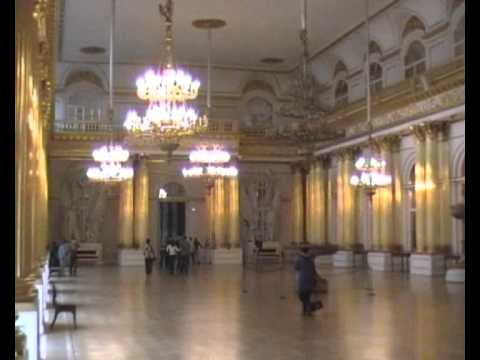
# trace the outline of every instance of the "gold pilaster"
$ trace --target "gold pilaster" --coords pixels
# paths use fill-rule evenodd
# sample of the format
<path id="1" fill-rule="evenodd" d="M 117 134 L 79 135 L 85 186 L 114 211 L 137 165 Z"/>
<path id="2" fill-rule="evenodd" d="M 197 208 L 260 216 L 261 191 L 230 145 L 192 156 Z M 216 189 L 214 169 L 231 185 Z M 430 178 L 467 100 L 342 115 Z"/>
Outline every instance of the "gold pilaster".
<path id="1" fill-rule="evenodd" d="M 293 223 L 293 241 L 298 244 L 303 242 L 303 218 L 304 214 L 303 205 L 303 192 L 302 175 L 301 170 L 299 166 L 293 166 L 293 186 L 292 201 Z"/>
<path id="2" fill-rule="evenodd" d="M 335 231 L 336 229 L 335 225 L 336 221 L 336 212 L 335 208 L 336 200 L 336 180 L 333 173 L 331 166 L 329 166 L 326 171 L 327 181 L 327 223 L 328 225 L 326 237 L 327 243 L 336 244 L 336 235 Z M 330 165 L 330 160 L 328 164 Z"/>
<path id="3" fill-rule="evenodd" d="M 133 180 L 123 181 L 119 186 L 119 195 L 118 234 L 118 243 L 121 248 L 129 248 L 133 246 L 133 227 L 134 211 Z"/>
<path id="4" fill-rule="evenodd" d="M 149 220 L 149 179 L 147 161 L 146 157 L 141 157 L 137 160 L 135 169 L 134 180 L 134 246 L 144 247 L 145 241 L 149 236 L 148 234 Z"/>
<path id="5" fill-rule="evenodd" d="M 230 211 L 229 220 L 229 229 L 228 231 L 230 239 L 230 245 L 236 248 L 240 247 L 239 236 L 239 187 L 237 178 L 231 178 L 229 181 L 230 186 L 229 193 L 230 200 L 229 203 L 229 213 Z"/>
<path id="6" fill-rule="evenodd" d="M 425 233 L 427 248 L 427 252 L 432 253 L 435 251 L 439 242 L 438 222 L 439 218 L 438 197 L 438 126 L 429 123 L 425 128 L 426 133 L 425 146 L 425 202 L 426 214 L 425 229 Z"/>
<path id="7" fill-rule="evenodd" d="M 345 152 L 341 152 L 337 154 L 337 174 L 336 178 L 337 186 L 337 192 L 336 215 L 336 244 L 340 247 L 345 247 L 344 236 L 344 215 L 345 211 L 344 196 L 345 198 L 344 189 L 344 179 L 343 172 L 344 174 Z"/>
<path id="8" fill-rule="evenodd" d="M 225 199 L 224 178 L 219 178 L 215 180 L 216 193 L 215 191 L 216 198 L 215 205 L 216 210 L 215 225 L 216 223 L 215 229 L 215 233 L 216 241 L 217 245 L 221 245 L 223 247 L 227 246 L 225 235 Z"/>
<path id="9" fill-rule="evenodd" d="M 439 158 L 439 179 L 438 177 L 439 185 L 439 198 L 440 204 L 439 208 L 440 216 L 440 246 L 447 247 L 451 245 L 451 232 L 453 220 L 450 207 L 451 206 L 450 195 L 451 191 L 450 174 L 449 147 L 448 140 L 449 124 L 445 122 L 441 124 L 438 134 Z"/>
<path id="10" fill-rule="evenodd" d="M 416 150 L 415 173 L 415 190 L 416 212 L 416 252 L 427 252 L 428 250 L 425 231 L 426 229 L 426 186 L 427 188 L 425 173 L 425 130 L 423 126 L 417 126 L 412 129 L 416 138 Z"/>
<path id="11" fill-rule="evenodd" d="M 355 200 L 356 193 L 355 189 L 350 183 L 350 179 L 353 174 L 354 168 L 355 149 L 347 149 L 344 158 L 343 184 L 344 194 L 343 199 L 344 213 L 343 211 L 344 221 L 344 234 L 343 238 L 344 242 L 344 246 L 350 249 L 356 241 Z"/>

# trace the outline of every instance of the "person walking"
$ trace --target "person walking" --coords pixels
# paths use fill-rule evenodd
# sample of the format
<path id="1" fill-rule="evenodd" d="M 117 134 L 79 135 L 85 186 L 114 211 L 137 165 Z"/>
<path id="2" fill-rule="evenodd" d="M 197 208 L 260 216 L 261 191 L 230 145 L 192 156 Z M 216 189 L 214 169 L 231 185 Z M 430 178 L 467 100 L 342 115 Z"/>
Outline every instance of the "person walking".
<path id="1" fill-rule="evenodd" d="M 77 272 L 77 254 L 78 246 L 75 240 L 72 240 L 71 245 L 70 267 L 70 276 L 76 276 Z"/>
<path id="2" fill-rule="evenodd" d="M 150 239 L 147 239 L 144 248 L 145 265 L 146 275 L 150 275 L 152 271 L 153 263 L 155 259 L 155 253 L 153 247 L 152 247 Z"/>
<path id="3" fill-rule="evenodd" d="M 167 245 L 166 249 L 167 255 L 167 259 L 166 257 L 167 263 L 167 268 L 173 276 L 175 272 L 175 266 L 177 254 L 179 251 L 179 249 L 173 241 L 170 241 Z"/>
<path id="4" fill-rule="evenodd" d="M 193 250 L 192 261 L 194 264 L 198 264 L 200 263 L 199 258 L 199 250 L 201 246 L 200 242 L 196 236 L 193 242 Z"/>
<path id="5" fill-rule="evenodd" d="M 299 298 L 302 303 L 302 314 L 309 316 L 312 314 L 313 308 L 311 302 L 311 297 L 315 284 L 316 276 L 316 272 L 313 257 L 309 252 L 308 248 L 304 247 L 299 254 L 295 264 L 295 269 L 297 272 L 297 289 Z"/>

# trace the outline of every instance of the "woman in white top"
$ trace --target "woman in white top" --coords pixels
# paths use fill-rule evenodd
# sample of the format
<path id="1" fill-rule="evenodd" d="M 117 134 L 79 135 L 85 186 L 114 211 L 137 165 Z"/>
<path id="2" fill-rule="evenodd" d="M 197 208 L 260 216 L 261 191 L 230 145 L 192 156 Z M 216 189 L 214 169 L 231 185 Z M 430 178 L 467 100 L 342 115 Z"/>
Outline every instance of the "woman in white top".
<path id="1" fill-rule="evenodd" d="M 166 259 L 167 267 L 171 274 L 174 274 L 175 270 L 175 265 L 178 252 L 179 254 L 180 248 L 172 241 L 171 241 L 167 244 L 166 251 L 167 255 Z"/>

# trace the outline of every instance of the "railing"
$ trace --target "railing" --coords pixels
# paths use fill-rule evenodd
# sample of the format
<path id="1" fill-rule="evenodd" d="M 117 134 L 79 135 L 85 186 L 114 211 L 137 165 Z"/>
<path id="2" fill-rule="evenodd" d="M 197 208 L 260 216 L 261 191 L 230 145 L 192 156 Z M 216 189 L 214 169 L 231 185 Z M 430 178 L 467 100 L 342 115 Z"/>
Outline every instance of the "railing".
<path id="1" fill-rule="evenodd" d="M 54 132 L 59 133 L 79 132 L 82 133 L 102 133 L 114 131 L 123 131 L 123 126 L 120 124 L 114 124 L 96 121 L 60 121 L 56 120 L 54 124 Z"/>
<path id="2" fill-rule="evenodd" d="M 70 133 L 74 132 L 83 133 L 102 133 L 114 131 L 116 132 L 120 132 L 124 131 L 122 124 L 112 124 L 107 122 L 95 121 L 83 121 L 61 120 L 56 120 L 54 124 L 54 133 Z M 207 133 L 234 133 L 237 128 L 236 123 L 232 121 L 210 121 L 208 128 Z"/>

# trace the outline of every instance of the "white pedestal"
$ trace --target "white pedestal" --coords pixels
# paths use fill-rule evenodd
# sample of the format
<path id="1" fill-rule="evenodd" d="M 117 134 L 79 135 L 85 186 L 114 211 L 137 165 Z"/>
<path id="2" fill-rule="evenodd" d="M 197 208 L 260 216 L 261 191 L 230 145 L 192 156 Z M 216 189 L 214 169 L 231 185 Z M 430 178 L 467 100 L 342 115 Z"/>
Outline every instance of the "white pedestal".
<path id="1" fill-rule="evenodd" d="M 451 268 L 453 269 L 448 269 L 446 273 L 446 281 L 448 282 L 465 283 L 465 269 L 463 268 Z"/>
<path id="2" fill-rule="evenodd" d="M 39 331 L 39 318 L 38 307 L 36 303 L 15 303 L 15 310 L 18 314 L 18 319 L 16 322 L 22 329 L 26 336 L 26 344 L 28 356 L 23 359 L 27 360 L 35 360 L 39 359 L 40 352 Z"/>
<path id="3" fill-rule="evenodd" d="M 144 255 L 142 250 L 132 249 L 120 249 L 118 252 L 118 264 L 121 266 L 145 266 L 145 264 Z"/>
<path id="4" fill-rule="evenodd" d="M 354 252 L 350 251 L 340 250 L 342 251 L 337 251 L 333 256 L 333 263 L 334 267 L 341 267 L 348 268 L 353 267 L 353 253 Z"/>
<path id="5" fill-rule="evenodd" d="M 103 263 L 103 248 L 102 244 L 98 243 L 79 243 L 77 251 L 77 261 L 82 263 L 99 264 Z"/>
<path id="6" fill-rule="evenodd" d="M 234 248 L 228 249 L 219 248 L 211 250 L 211 258 L 212 264 L 235 264 L 242 265 L 242 249 L 238 248 Z"/>
<path id="7" fill-rule="evenodd" d="M 316 256 L 314 261 L 316 266 L 325 265 L 331 265 L 333 262 L 332 255 L 320 255 Z"/>
<path id="8" fill-rule="evenodd" d="M 445 274 L 445 260 L 443 255 L 419 254 L 412 254 L 410 258 L 410 273 L 413 274 L 430 276 L 441 275 Z"/>
<path id="9" fill-rule="evenodd" d="M 367 258 L 368 264 L 370 269 L 374 271 L 391 271 L 392 267 L 392 258 L 390 253 L 382 252 L 369 252 L 367 256 Z"/>

